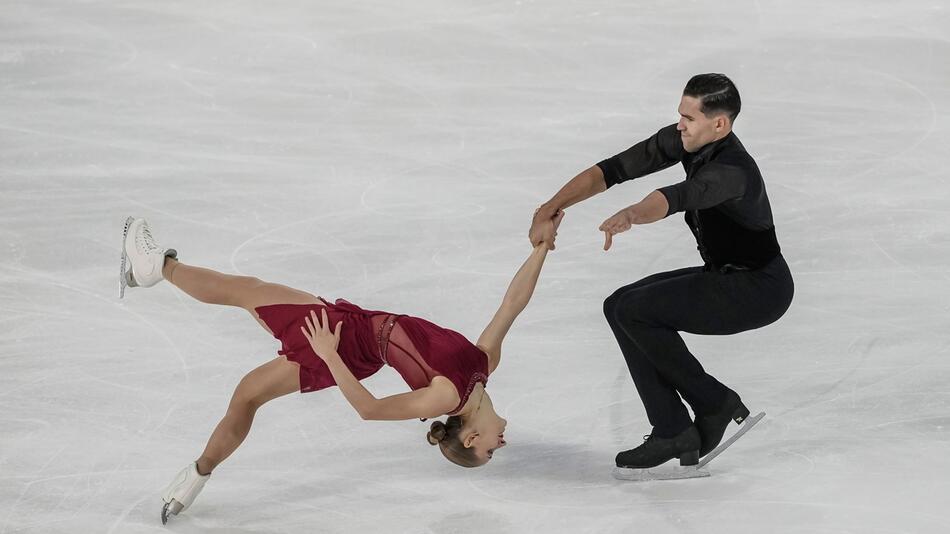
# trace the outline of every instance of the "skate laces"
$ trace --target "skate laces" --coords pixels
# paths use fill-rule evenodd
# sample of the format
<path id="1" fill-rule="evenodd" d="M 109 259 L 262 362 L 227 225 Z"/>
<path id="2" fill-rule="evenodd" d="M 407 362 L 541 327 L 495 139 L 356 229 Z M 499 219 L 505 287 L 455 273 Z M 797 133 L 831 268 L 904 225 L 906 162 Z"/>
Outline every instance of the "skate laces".
<path id="1" fill-rule="evenodd" d="M 137 241 L 146 253 L 151 252 L 160 248 L 156 243 L 146 222 L 141 227 L 141 233 L 136 237 L 140 238 Z"/>

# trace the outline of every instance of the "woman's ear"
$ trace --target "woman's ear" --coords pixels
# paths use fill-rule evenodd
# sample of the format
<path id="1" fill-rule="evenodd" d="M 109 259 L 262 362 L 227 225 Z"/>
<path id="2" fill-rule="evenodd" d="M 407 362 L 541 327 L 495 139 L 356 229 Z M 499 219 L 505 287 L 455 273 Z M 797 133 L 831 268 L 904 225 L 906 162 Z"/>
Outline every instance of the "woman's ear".
<path id="1" fill-rule="evenodd" d="M 461 440 L 465 448 L 472 448 L 474 441 L 479 435 L 476 431 L 472 431 L 464 436 L 462 436 Z"/>

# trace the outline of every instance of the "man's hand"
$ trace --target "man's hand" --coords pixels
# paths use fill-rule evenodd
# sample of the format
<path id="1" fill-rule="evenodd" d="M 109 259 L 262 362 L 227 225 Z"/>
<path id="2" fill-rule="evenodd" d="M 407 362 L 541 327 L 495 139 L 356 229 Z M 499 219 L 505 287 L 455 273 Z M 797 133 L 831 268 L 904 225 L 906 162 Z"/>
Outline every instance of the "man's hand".
<path id="1" fill-rule="evenodd" d="M 619 233 L 625 232 L 631 228 L 634 220 L 630 208 L 624 208 L 606 220 L 600 225 L 599 230 L 605 232 L 605 239 L 604 250 L 608 251 L 612 244 L 612 236 Z"/>
<path id="2" fill-rule="evenodd" d="M 563 210 L 557 210 L 552 213 L 543 207 L 541 207 L 535 212 L 529 232 L 529 239 L 533 248 L 542 243 L 547 243 L 549 250 L 555 250 L 555 243 L 556 231 L 564 214 Z"/>
<path id="3" fill-rule="evenodd" d="M 550 246 L 549 250 L 554 250 L 554 244 L 553 240 L 557 237 L 557 231 L 565 214 L 564 210 L 557 210 L 556 214 L 553 218 L 549 220 L 549 224 L 553 227 L 553 235 L 552 239 L 549 244 Z"/>

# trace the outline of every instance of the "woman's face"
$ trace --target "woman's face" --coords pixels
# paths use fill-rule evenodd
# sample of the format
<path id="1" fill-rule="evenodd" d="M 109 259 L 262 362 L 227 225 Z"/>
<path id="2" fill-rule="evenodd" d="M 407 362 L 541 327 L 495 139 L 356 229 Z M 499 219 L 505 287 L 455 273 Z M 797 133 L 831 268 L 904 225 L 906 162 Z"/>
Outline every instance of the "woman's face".
<path id="1" fill-rule="evenodd" d="M 497 450 L 507 445 L 504 437 L 507 421 L 496 413 L 490 398 L 486 392 L 481 400 L 476 414 L 467 423 L 462 435 L 463 442 L 466 448 L 473 448 L 477 457 L 482 461 L 482 465 L 490 461 Z"/>
<path id="2" fill-rule="evenodd" d="M 476 455 L 486 463 L 491 460 L 495 452 L 507 444 L 504 438 L 504 434 L 507 423 L 505 419 L 492 412 L 491 417 L 486 417 L 484 421 L 481 421 L 476 424 L 475 435 L 471 445 L 476 450 Z"/>

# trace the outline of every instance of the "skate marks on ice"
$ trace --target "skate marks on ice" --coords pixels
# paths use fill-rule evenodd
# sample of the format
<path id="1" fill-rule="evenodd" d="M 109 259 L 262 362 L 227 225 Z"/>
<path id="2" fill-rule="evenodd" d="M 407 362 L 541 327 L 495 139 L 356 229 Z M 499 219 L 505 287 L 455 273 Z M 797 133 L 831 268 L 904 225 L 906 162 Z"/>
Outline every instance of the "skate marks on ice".
<path id="1" fill-rule="evenodd" d="M 703 468 L 755 426 L 765 416 L 765 412 L 760 412 L 754 416 L 746 419 L 737 431 L 711 451 L 695 466 L 680 466 L 672 462 L 648 469 L 636 469 L 615 467 L 613 471 L 613 477 L 619 480 L 632 481 L 667 480 L 673 480 L 710 477 L 711 473 Z"/>
<path id="2" fill-rule="evenodd" d="M 615 467 L 612 473 L 613 477 L 619 480 L 630 481 L 674 480 L 710 477 L 712 475 L 709 471 L 699 469 L 697 466 L 680 466 L 675 464 L 675 462 L 669 462 L 653 468 L 643 469 L 623 468 Z"/>

